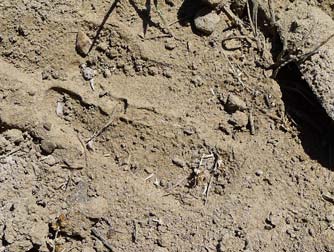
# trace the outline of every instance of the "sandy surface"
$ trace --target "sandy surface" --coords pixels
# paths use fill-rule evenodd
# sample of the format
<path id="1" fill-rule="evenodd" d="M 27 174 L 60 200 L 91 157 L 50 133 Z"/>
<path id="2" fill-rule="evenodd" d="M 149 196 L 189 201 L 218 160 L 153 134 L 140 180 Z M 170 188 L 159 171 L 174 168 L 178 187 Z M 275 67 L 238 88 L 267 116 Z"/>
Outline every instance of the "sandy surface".
<path id="1" fill-rule="evenodd" d="M 259 39 L 264 49 L 260 52 L 241 1 L 235 1 L 233 9 L 245 23 L 242 27 L 235 26 L 225 11 L 214 11 L 213 19 L 204 19 L 197 22 L 213 22 L 214 32 L 203 37 L 194 26 L 194 21 L 203 11 L 203 5 L 195 1 L 159 1 L 158 11 L 153 3 L 137 0 L 118 2 L 104 25 L 88 56 L 82 57 L 76 49 L 77 35 L 80 30 L 88 41 L 94 39 L 103 19 L 112 5 L 111 1 L 37 0 L 2 0 L 0 4 L 0 246 L 0 252 L 41 251 L 71 252 L 138 251 L 170 252 L 175 251 L 290 251 L 334 251 L 334 217 L 333 158 L 332 140 L 328 137 L 331 121 L 325 115 L 317 101 L 298 78 L 291 77 L 295 70 L 284 68 L 275 81 L 272 77 L 273 70 L 263 66 L 275 62 L 273 39 L 262 34 L 263 20 L 259 19 Z M 307 0 L 309 5 L 320 6 L 333 17 L 332 1 L 322 1 L 321 5 Z M 275 8 L 283 8 L 290 1 L 277 1 Z M 235 39 L 221 42 L 229 36 L 245 36 L 247 39 Z"/>

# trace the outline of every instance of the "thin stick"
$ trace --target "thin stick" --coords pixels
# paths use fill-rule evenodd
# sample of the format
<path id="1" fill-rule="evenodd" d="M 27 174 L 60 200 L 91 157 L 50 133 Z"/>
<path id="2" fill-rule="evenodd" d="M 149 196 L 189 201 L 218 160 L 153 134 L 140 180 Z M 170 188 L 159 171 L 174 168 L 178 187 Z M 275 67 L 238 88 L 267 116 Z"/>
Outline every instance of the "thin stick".
<path id="1" fill-rule="evenodd" d="M 327 43 L 334 37 L 334 33 L 332 34 L 328 37 L 328 38 L 323 41 L 311 51 L 310 52 L 303 55 L 302 55 L 298 61 L 299 63 L 303 62 L 311 56 L 317 53 L 321 47 L 325 45 Z"/>
<path id="2" fill-rule="evenodd" d="M 84 166 L 76 164 L 72 164 L 66 160 L 63 160 L 63 162 L 64 164 L 60 166 L 63 168 L 69 169 L 72 170 L 79 170 L 84 168 Z"/>
<path id="3" fill-rule="evenodd" d="M 252 14 L 253 22 L 255 30 L 255 36 L 258 37 L 258 7 L 259 9 L 258 5 L 258 1 L 256 0 L 252 0 L 253 6 Z"/>
<path id="4" fill-rule="evenodd" d="M 111 118 L 100 130 L 96 132 L 87 140 L 86 139 L 86 144 L 90 143 L 91 142 L 105 131 L 113 122 L 114 118 L 112 117 L 114 114 L 117 106 L 115 106 L 112 112 L 110 118 L 111 116 Z"/>
<path id="5" fill-rule="evenodd" d="M 251 135 L 255 135 L 255 128 L 253 114 L 252 109 L 249 113 L 249 119 L 250 131 Z"/>
<path id="6" fill-rule="evenodd" d="M 135 220 L 133 220 L 133 229 L 132 238 L 132 242 L 135 243 L 137 242 L 137 225 Z"/>
<path id="7" fill-rule="evenodd" d="M 205 196 L 205 200 L 204 205 L 206 205 L 208 201 L 208 198 L 211 187 L 213 175 L 211 175 L 207 186 Z"/>
<path id="8" fill-rule="evenodd" d="M 234 76 L 243 87 L 245 87 L 244 83 L 243 82 L 240 78 L 240 75 L 236 70 L 227 56 L 223 50 L 222 52 L 223 54 L 227 60 L 228 63 L 231 68 L 232 71 Z"/>
<path id="9" fill-rule="evenodd" d="M 222 4 L 217 7 L 217 8 L 223 10 L 224 12 L 231 21 L 237 26 L 245 30 L 244 24 L 242 20 L 233 13 L 229 7 L 225 4 Z"/>
<path id="10" fill-rule="evenodd" d="M 88 158 L 87 154 L 86 147 L 83 140 L 82 139 L 79 134 L 79 132 L 77 132 L 77 137 L 82 147 L 84 153 L 86 168 L 88 167 Z"/>
<path id="11" fill-rule="evenodd" d="M 113 251 L 113 247 L 99 232 L 94 228 L 92 228 L 91 231 L 94 236 L 100 240 L 107 249 L 109 249 L 109 251 Z"/>
<path id="12" fill-rule="evenodd" d="M 153 40 L 163 38 L 169 38 L 173 36 L 171 34 L 167 34 L 157 35 L 149 37 L 144 37 L 143 35 L 139 34 L 138 35 L 141 39 L 148 40 Z"/>
<path id="13" fill-rule="evenodd" d="M 55 252 L 56 250 L 56 242 L 58 235 L 58 234 L 60 230 L 60 228 L 58 227 L 56 232 L 55 235 L 55 239 L 54 237 L 52 252 Z"/>
<path id="14" fill-rule="evenodd" d="M 248 1 L 246 2 L 247 8 L 248 17 L 250 22 L 250 25 L 254 35 L 258 50 L 261 51 L 262 51 L 262 47 L 260 41 L 258 37 L 257 28 L 257 18 L 258 8 L 258 4 L 257 0 L 252 0 L 253 6 L 252 15 L 251 13 L 249 3 Z M 254 24 L 255 21 L 255 26 Z"/>
<path id="15" fill-rule="evenodd" d="M 251 14 L 249 2 L 247 0 L 246 2 L 247 9 L 248 19 L 249 19 L 251 28 L 255 37 L 256 33 L 256 32 L 253 21 L 253 18 Z"/>
<path id="16" fill-rule="evenodd" d="M 220 165 L 219 162 L 219 157 L 217 153 L 217 150 L 216 150 L 211 154 L 214 158 L 214 162 L 211 169 L 211 175 L 208 183 L 207 186 L 205 194 L 205 200 L 204 205 L 206 205 L 208 201 L 208 198 L 212 183 L 213 177 L 215 173 Z"/>
<path id="17" fill-rule="evenodd" d="M 323 199 L 333 204 L 334 204 L 334 199 L 332 195 L 328 193 L 323 193 L 322 196 Z"/>
<path id="18" fill-rule="evenodd" d="M 185 178 L 180 179 L 176 184 L 169 189 L 169 192 L 168 192 L 162 196 L 166 197 L 164 196 L 168 196 L 172 194 L 173 194 L 173 190 L 179 186 L 180 186 L 182 182 L 184 182 L 187 178 L 188 177 L 183 177 Z"/>
<path id="19" fill-rule="evenodd" d="M 154 175 L 154 173 L 152 173 L 143 180 L 146 181 L 153 177 Z"/>
<path id="20" fill-rule="evenodd" d="M 0 155 L 0 159 L 3 159 L 21 150 L 22 148 L 22 146 L 20 146 L 12 150 L 6 154 L 5 154 L 1 156 Z"/>
<path id="21" fill-rule="evenodd" d="M 283 67 L 292 62 L 297 62 L 295 63 L 300 64 L 305 61 L 310 57 L 317 53 L 320 49 L 323 46 L 327 43 L 334 37 L 334 33 L 328 37 L 328 38 L 323 41 L 312 50 L 311 51 L 300 56 L 289 56 L 292 57 L 284 61 L 282 61 L 274 71 L 273 74 L 273 78 L 276 78 L 278 73 Z"/>
<path id="22" fill-rule="evenodd" d="M 272 0 L 268 0 L 268 4 L 271 17 L 271 21 L 273 25 L 274 23 L 275 25 L 276 21 L 274 7 L 273 1 Z"/>
<path id="23" fill-rule="evenodd" d="M 156 0 L 154 0 L 154 4 L 156 11 L 158 14 L 163 23 L 165 30 L 166 28 L 168 32 L 174 39 L 175 37 L 173 33 L 170 29 L 160 9 L 158 6 L 158 1 Z"/>
<path id="24" fill-rule="evenodd" d="M 222 38 L 222 43 L 224 43 L 226 41 L 236 39 L 242 40 L 246 40 L 250 45 L 252 43 L 248 40 L 250 39 L 256 41 L 256 39 L 248 36 L 241 35 L 239 36 L 229 36 L 223 39 Z"/>

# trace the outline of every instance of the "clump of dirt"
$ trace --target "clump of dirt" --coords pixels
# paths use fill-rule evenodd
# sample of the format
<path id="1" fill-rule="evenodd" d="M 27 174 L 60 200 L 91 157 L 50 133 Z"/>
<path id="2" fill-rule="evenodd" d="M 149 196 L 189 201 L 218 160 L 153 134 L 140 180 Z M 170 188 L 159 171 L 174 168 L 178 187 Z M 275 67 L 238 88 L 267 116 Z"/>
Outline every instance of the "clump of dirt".
<path id="1" fill-rule="evenodd" d="M 122 251 L 286 251 L 333 251 L 334 192 L 332 184 L 332 146 L 322 131 L 332 120 L 316 120 L 303 109 L 297 118 L 293 112 L 305 106 L 318 112 L 319 105 L 312 92 L 300 86 L 302 79 L 291 77 L 296 69 L 289 64 L 276 75 L 279 82 L 272 78 L 274 68 L 267 67 L 274 64 L 280 47 L 273 35 L 279 36 L 259 8 L 258 29 L 254 30 L 244 1 L 223 2 L 213 1 L 159 1 L 119 1 L 113 4 L 108 1 L 15 1 L 3 0 L 0 4 L 2 16 L 0 23 L 0 234 L 0 251 L 83 251 L 87 252 Z M 276 1 L 274 7 L 277 13 L 289 5 L 289 1 Z M 78 50 L 77 33 L 86 39 L 83 51 Z M 289 77 L 289 83 L 282 83 L 282 77 Z M 330 4 L 320 3 L 327 11 Z M 289 86 L 293 80 L 296 87 Z"/>

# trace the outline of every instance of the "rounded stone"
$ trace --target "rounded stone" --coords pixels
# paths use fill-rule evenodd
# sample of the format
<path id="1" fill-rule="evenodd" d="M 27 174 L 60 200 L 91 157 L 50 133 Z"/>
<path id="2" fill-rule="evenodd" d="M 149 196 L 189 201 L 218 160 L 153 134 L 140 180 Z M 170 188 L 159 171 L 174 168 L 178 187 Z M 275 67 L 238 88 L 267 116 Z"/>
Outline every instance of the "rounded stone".
<path id="1" fill-rule="evenodd" d="M 40 145 L 41 149 L 44 154 L 49 155 L 53 153 L 57 146 L 56 145 L 56 144 L 50 141 L 44 140 L 42 140 Z"/>
<path id="2" fill-rule="evenodd" d="M 92 41 L 90 39 L 84 32 L 80 31 L 77 33 L 76 44 L 76 49 L 78 53 L 79 54 L 84 57 L 88 54 L 89 51 L 92 44 Z"/>
<path id="3" fill-rule="evenodd" d="M 230 94 L 227 99 L 225 106 L 226 111 L 230 113 L 233 113 L 239 110 L 239 111 L 243 111 L 247 109 L 247 106 L 245 102 L 239 97 L 235 95 L 231 94 Z"/>
<path id="4" fill-rule="evenodd" d="M 210 35 L 215 29 L 220 20 L 220 18 L 216 11 L 213 11 L 206 8 L 202 9 L 196 14 L 196 16 L 194 22 L 195 27 L 198 31 L 207 35 Z"/>

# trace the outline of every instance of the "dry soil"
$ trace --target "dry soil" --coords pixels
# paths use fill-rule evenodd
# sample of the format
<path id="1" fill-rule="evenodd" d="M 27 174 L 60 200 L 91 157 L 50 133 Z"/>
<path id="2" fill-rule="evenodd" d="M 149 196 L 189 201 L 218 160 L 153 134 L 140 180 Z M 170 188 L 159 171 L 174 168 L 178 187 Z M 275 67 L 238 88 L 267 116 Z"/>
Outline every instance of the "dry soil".
<path id="1" fill-rule="evenodd" d="M 113 8 L 88 56 L 83 58 L 76 50 L 76 35 L 80 31 L 93 41 L 104 18 L 112 6 L 112 1 L 98 0 L 1 0 L 0 5 L 0 252 L 43 251 L 71 252 L 138 251 L 170 252 L 175 251 L 285 251 L 334 252 L 334 229 L 333 144 L 326 131 L 331 122 L 323 113 L 310 91 L 300 85 L 300 79 L 291 77 L 295 72 L 292 66 L 283 70 L 275 81 L 272 77 L 272 70 L 263 66 L 274 62 L 272 40 L 259 32 L 259 38 L 265 49 L 263 53 L 259 52 L 247 15 L 238 9 L 238 0 L 233 9 L 245 23 L 241 29 L 224 11 L 217 11 L 220 19 L 211 35 L 207 36 L 198 33 L 193 24 L 194 17 L 204 6 L 196 1 L 158 1 L 158 11 L 153 1 L 121 0 Z M 329 15 L 334 16 L 332 1 L 303 1 L 325 10 Z M 276 8 L 282 8 L 295 1 L 275 1 Z M 221 43 L 227 36 L 244 36 L 248 38 L 231 40 Z"/>

